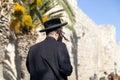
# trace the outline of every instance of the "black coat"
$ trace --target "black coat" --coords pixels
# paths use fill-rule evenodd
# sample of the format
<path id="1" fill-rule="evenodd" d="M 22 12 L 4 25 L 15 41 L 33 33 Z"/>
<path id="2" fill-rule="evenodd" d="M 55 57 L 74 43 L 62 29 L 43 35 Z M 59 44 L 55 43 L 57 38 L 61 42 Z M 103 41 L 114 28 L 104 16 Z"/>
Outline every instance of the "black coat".
<path id="1" fill-rule="evenodd" d="M 31 48 L 30 46 L 29 52 L 27 58 L 26 64 L 28 71 L 30 74 L 30 80 L 67 80 L 67 76 L 69 76 L 72 72 L 72 67 L 70 61 L 69 55 L 65 44 L 61 42 L 56 41 L 55 39 L 51 37 L 47 37 L 45 40 L 39 43 L 34 45 Z"/>

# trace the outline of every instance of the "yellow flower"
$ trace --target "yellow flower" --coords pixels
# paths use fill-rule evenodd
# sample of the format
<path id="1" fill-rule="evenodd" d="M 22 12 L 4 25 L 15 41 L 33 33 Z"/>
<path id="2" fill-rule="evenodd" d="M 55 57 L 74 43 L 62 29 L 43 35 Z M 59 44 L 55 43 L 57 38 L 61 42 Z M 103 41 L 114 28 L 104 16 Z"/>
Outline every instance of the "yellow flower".
<path id="1" fill-rule="evenodd" d="M 21 28 L 20 25 L 21 27 L 20 22 L 19 20 L 13 20 L 10 25 L 10 29 L 15 31 L 15 33 L 20 33 L 21 32 Z"/>
<path id="2" fill-rule="evenodd" d="M 25 8 L 21 5 L 17 3 L 14 5 L 15 14 L 16 16 L 20 16 L 24 14 L 27 14 L 27 12 Z"/>
<path id="3" fill-rule="evenodd" d="M 49 19 L 47 15 L 44 15 L 42 18 L 43 23 L 47 21 L 49 20 L 47 19 Z"/>
<path id="4" fill-rule="evenodd" d="M 36 0 L 37 5 L 41 5 L 42 4 L 42 0 Z"/>
<path id="5" fill-rule="evenodd" d="M 30 15 L 24 15 L 22 19 L 22 25 L 27 27 L 31 27 L 32 25 L 32 19 Z"/>

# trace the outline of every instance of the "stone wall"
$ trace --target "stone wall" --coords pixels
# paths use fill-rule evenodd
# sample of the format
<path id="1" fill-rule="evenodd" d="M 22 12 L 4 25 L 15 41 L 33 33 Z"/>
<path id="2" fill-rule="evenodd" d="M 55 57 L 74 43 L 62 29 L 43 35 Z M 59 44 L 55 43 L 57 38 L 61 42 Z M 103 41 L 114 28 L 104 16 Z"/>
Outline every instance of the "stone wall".
<path id="1" fill-rule="evenodd" d="M 115 58 L 116 66 L 115 64 L 116 71 L 118 74 L 119 76 L 120 74 L 120 68 L 119 70 L 120 66 L 120 57 L 119 59 L 120 53 L 120 42 L 119 42 L 116 47 L 115 50 Z"/>
<path id="2" fill-rule="evenodd" d="M 73 12 L 75 13 L 75 18 L 76 22 L 74 26 L 74 29 L 75 27 L 77 37 L 76 38 L 72 37 L 74 39 L 72 40 L 76 42 L 76 45 L 74 46 L 72 41 L 71 40 L 72 45 L 71 46 L 76 49 L 69 49 L 70 52 L 71 56 L 71 60 L 74 67 L 74 71 L 72 75 L 70 80 L 73 80 L 73 76 L 74 76 L 74 80 L 89 80 L 90 77 L 94 75 L 92 74 L 96 73 L 98 76 L 99 77 L 103 76 L 103 72 L 105 71 L 109 73 L 114 72 L 115 72 L 115 62 L 116 62 L 118 66 L 120 63 L 118 61 L 119 61 L 118 56 L 120 52 L 119 51 L 120 47 L 116 44 L 116 34 L 115 27 L 112 25 L 98 25 L 93 22 L 82 10 L 77 7 L 76 8 L 76 4 L 74 5 L 72 5 Z M 70 50 L 74 50 L 72 51 L 70 51 Z M 116 47 L 117 45 L 117 49 Z M 68 48 L 70 48 L 69 46 Z M 117 58 L 117 61 L 116 60 Z M 118 70 L 118 67 L 117 68 Z"/>

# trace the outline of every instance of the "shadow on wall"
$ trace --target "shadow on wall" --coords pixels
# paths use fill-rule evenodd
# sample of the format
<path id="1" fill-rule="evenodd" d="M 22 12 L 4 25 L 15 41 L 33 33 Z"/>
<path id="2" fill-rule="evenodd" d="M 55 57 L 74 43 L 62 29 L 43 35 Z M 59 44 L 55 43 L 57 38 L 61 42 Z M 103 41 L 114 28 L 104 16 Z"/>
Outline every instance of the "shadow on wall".
<path id="1" fill-rule="evenodd" d="M 73 33 L 72 37 L 71 35 L 72 48 L 72 53 L 74 62 L 75 72 L 76 80 L 78 80 L 78 66 L 77 68 L 78 61 L 78 57 L 77 59 L 78 54 L 78 50 L 76 49 L 78 49 L 78 45 L 76 44 L 78 44 L 78 40 L 77 35 L 76 33 Z"/>
<path id="2" fill-rule="evenodd" d="M 21 71 L 20 66 L 21 63 L 19 62 L 21 61 L 17 50 L 18 49 L 17 42 L 16 38 L 12 35 L 11 34 L 8 38 L 9 42 L 8 46 L 10 44 L 14 46 L 15 46 L 15 50 L 11 50 L 13 49 L 13 46 L 10 50 L 6 50 L 5 53 L 4 61 L 6 61 L 5 60 L 9 62 L 5 63 L 7 62 L 4 62 L 3 66 L 3 76 L 5 80 L 16 80 L 17 77 L 17 80 L 20 80 L 21 76 L 21 74 L 20 69 Z"/>
<path id="3" fill-rule="evenodd" d="M 20 54 L 18 48 L 19 48 L 18 45 L 18 38 L 15 43 L 15 49 L 16 47 L 15 52 L 15 56 L 16 54 L 15 59 L 15 61 L 17 73 L 17 80 L 21 80 L 21 66 L 20 65 L 22 64 L 21 61 L 22 60 L 19 54 Z"/>

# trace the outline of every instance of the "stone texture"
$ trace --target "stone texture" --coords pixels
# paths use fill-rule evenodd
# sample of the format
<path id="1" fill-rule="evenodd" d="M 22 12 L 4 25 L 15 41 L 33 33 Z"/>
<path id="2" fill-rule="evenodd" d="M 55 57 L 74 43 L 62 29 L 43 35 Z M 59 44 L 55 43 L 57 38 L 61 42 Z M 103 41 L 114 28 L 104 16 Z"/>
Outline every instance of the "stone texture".
<path id="1" fill-rule="evenodd" d="M 115 72 L 115 61 L 117 64 L 117 71 L 119 72 L 118 68 L 119 64 L 119 59 L 117 58 L 119 54 L 119 50 L 120 48 L 116 41 L 115 27 L 112 25 L 98 25 L 93 22 L 82 10 L 77 7 L 76 8 L 76 4 L 74 5 L 72 5 L 73 11 L 75 14 L 75 18 L 76 22 L 74 26 L 73 27 L 75 28 L 77 37 L 77 41 L 76 46 L 78 46 L 73 48 L 77 48 L 76 51 L 78 52 L 74 53 L 71 53 L 71 50 L 70 53 L 71 54 L 73 54 L 73 56 L 77 55 L 75 59 L 72 59 L 75 57 L 71 57 L 71 60 L 74 62 L 73 60 L 77 61 L 75 62 L 77 63 L 73 63 L 74 69 L 74 71 L 72 75 L 71 76 L 70 80 L 89 80 L 90 77 L 95 73 L 100 77 L 102 76 L 104 71 L 107 71 L 108 73 L 113 72 Z M 76 78 L 74 77 L 73 79 L 74 73 L 76 77 Z M 72 2 L 72 0 L 71 1 L 68 2 Z M 73 39 L 75 39 L 74 37 Z M 74 46 L 73 44 L 72 46 Z M 117 45 L 117 49 L 116 47 Z"/>

